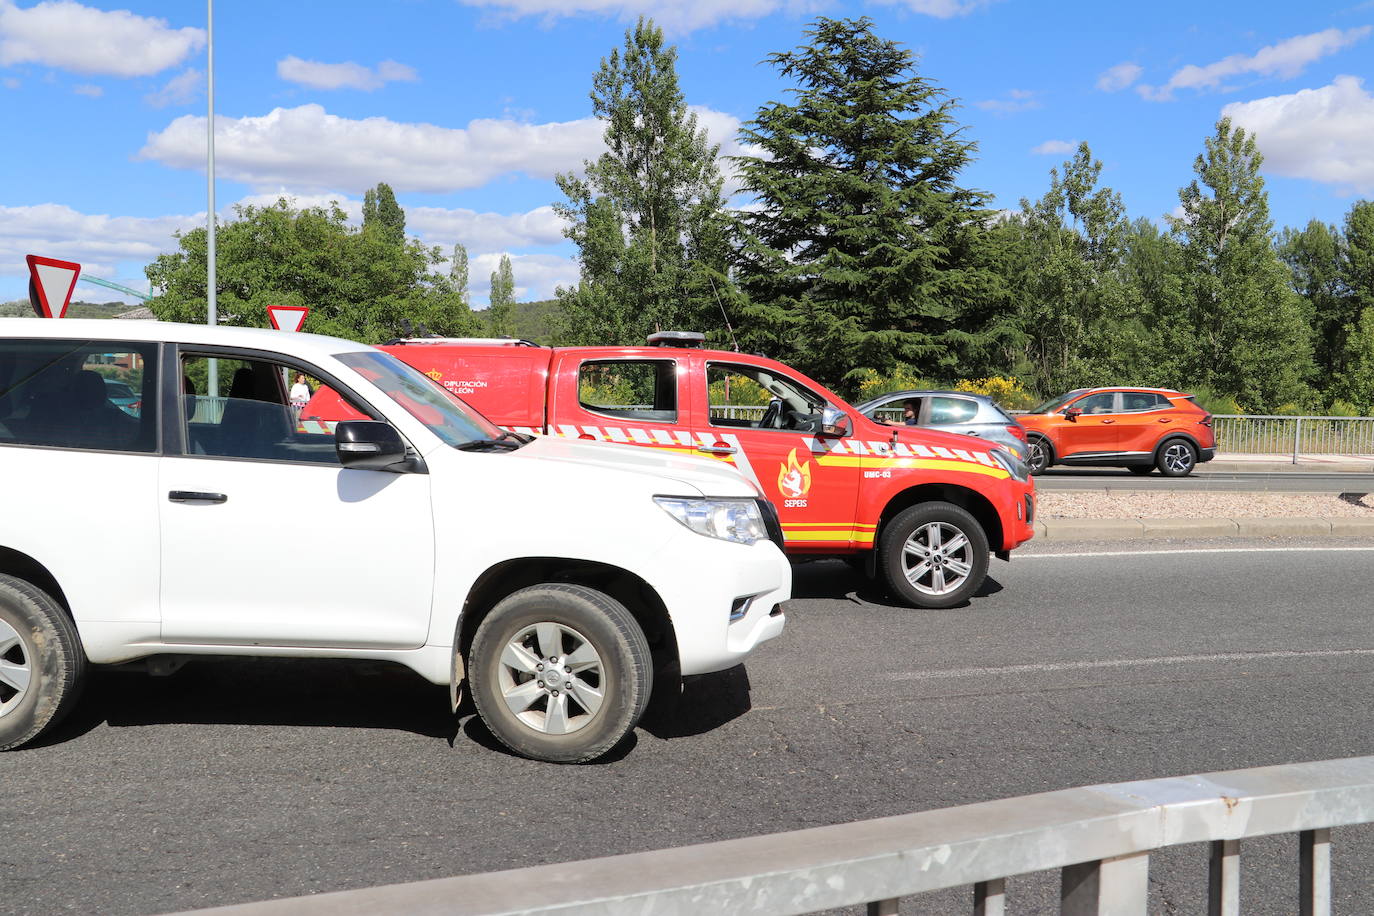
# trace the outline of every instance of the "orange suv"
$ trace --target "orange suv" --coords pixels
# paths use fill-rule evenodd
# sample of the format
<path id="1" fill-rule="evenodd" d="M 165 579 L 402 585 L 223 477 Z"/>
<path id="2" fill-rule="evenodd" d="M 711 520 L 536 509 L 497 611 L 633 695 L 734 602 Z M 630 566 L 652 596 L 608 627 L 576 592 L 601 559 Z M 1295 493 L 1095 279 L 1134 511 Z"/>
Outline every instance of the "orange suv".
<path id="1" fill-rule="evenodd" d="M 1147 388 L 1079 388 L 1015 418 L 1026 428 L 1028 436 L 1027 462 L 1034 475 L 1055 464 L 1127 467 L 1133 474 L 1147 474 L 1156 467 L 1164 476 L 1187 476 L 1199 462 L 1212 461 L 1216 450 L 1211 414 L 1195 404 L 1193 396 L 1172 390 Z"/>

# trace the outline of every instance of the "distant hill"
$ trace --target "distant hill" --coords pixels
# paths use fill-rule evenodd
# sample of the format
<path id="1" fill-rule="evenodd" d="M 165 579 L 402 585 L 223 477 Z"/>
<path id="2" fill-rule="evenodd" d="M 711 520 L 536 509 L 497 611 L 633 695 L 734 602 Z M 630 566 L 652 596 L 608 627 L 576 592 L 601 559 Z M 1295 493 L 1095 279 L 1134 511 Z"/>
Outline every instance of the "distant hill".
<path id="1" fill-rule="evenodd" d="M 514 303 L 511 314 L 513 330 L 511 336 L 528 340 L 546 346 L 556 345 L 554 325 L 560 311 L 557 299 Z M 486 310 L 474 310 L 473 314 L 486 325 Z"/>
<path id="2" fill-rule="evenodd" d="M 65 317 L 76 318 L 112 318 L 120 314 L 133 310 L 136 306 L 123 303 L 92 303 L 80 301 L 75 301 L 69 304 Z M 21 299 L 0 303 L 0 317 L 37 317 L 27 299 Z"/>

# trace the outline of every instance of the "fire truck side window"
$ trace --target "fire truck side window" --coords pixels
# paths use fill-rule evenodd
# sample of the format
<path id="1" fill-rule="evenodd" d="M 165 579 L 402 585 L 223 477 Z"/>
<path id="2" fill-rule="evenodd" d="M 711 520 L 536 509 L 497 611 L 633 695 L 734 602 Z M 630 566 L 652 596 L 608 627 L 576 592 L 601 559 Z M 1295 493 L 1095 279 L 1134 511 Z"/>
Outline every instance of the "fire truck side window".
<path id="1" fill-rule="evenodd" d="M 786 377 L 758 367 L 738 366 L 710 363 L 707 368 L 708 393 L 712 426 L 730 426 L 747 428 L 813 432 L 819 429 L 819 420 L 826 401 Z"/>
<path id="2" fill-rule="evenodd" d="M 670 360 L 604 360 L 583 362 L 579 368 L 579 403 L 584 410 L 622 419 L 673 423 L 678 419 L 676 362 Z"/>

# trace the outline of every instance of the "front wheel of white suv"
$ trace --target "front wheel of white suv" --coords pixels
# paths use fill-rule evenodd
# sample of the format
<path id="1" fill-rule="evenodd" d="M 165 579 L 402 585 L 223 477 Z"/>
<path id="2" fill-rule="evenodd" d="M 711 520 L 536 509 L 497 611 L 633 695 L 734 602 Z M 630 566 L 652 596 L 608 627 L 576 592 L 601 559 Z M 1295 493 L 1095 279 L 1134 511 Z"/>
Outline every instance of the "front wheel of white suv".
<path id="1" fill-rule="evenodd" d="M 514 752 L 538 760 L 563 763 L 589 762 L 609 752 L 635 727 L 647 707 L 653 683 L 653 664 L 648 643 L 637 621 L 621 603 L 596 590 L 572 584 L 548 584 L 521 589 L 501 601 L 479 625 L 469 654 L 468 679 L 479 715 L 495 736 Z"/>
<path id="2" fill-rule="evenodd" d="M 0 575 L 0 751 L 16 748 L 34 739 L 46 729 L 58 722 L 74 704 L 84 677 L 86 661 L 77 632 L 71 620 L 49 595 L 25 581 L 6 575 Z"/>

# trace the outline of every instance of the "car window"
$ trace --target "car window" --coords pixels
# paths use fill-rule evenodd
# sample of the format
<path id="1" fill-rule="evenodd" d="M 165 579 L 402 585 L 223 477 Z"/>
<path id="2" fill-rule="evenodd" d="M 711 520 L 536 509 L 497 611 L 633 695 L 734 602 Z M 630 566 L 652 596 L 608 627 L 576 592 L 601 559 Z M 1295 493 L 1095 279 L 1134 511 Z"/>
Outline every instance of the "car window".
<path id="1" fill-rule="evenodd" d="M 881 402 L 877 406 L 866 411 L 866 415 L 871 419 L 893 425 L 916 425 L 919 420 L 924 398 L 897 396 Z M 910 406 L 910 415 L 906 410 Z"/>
<path id="2" fill-rule="evenodd" d="M 964 423 L 974 418 L 978 412 L 978 403 L 970 399 L 942 396 L 931 396 L 927 423 L 932 425 Z"/>
<path id="3" fill-rule="evenodd" d="M 316 393 L 329 394 L 328 386 L 290 366 L 266 360 L 236 360 L 183 352 L 180 364 L 183 397 L 180 424 L 183 451 L 188 455 L 338 465 L 333 423 L 301 418 L 302 386 L 308 390 L 304 402 Z"/>
<path id="4" fill-rule="evenodd" d="M 624 419 L 671 423 L 677 422 L 678 413 L 677 394 L 678 387 L 676 362 L 672 360 L 602 360 L 584 362 L 580 365 L 578 379 L 579 403 L 586 410 Z"/>
<path id="5" fill-rule="evenodd" d="M 147 453 L 157 451 L 155 398 L 143 399 L 144 391 L 156 392 L 157 343 L 145 343 L 57 340 L 8 339 L 0 342 L 0 445 L 8 444 Z"/>
<path id="6" fill-rule="evenodd" d="M 1149 411 L 1169 406 L 1168 402 L 1160 395 L 1149 392 L 1122 392 L 1122 412 L 1141 411 Z"/>
<path id="7" fill-rule="evenodd" d="M 1083 414 L 1106 414 L 1115 412 L 1114 407 L 1115 392 L 1105 392 L 1087 396 L 1073 403 L 1072 407 L 1081 409 Z"/>
<path id="8" fill-rule="evenodd" d="M 717 426 L 813 432 L 819 431 L 822 413 L 827 404 L 826 400 L 787 376 L 761 367 L 710 362 L 707 367 L 708 396 L 710 403 L 710 425 Z"/>

